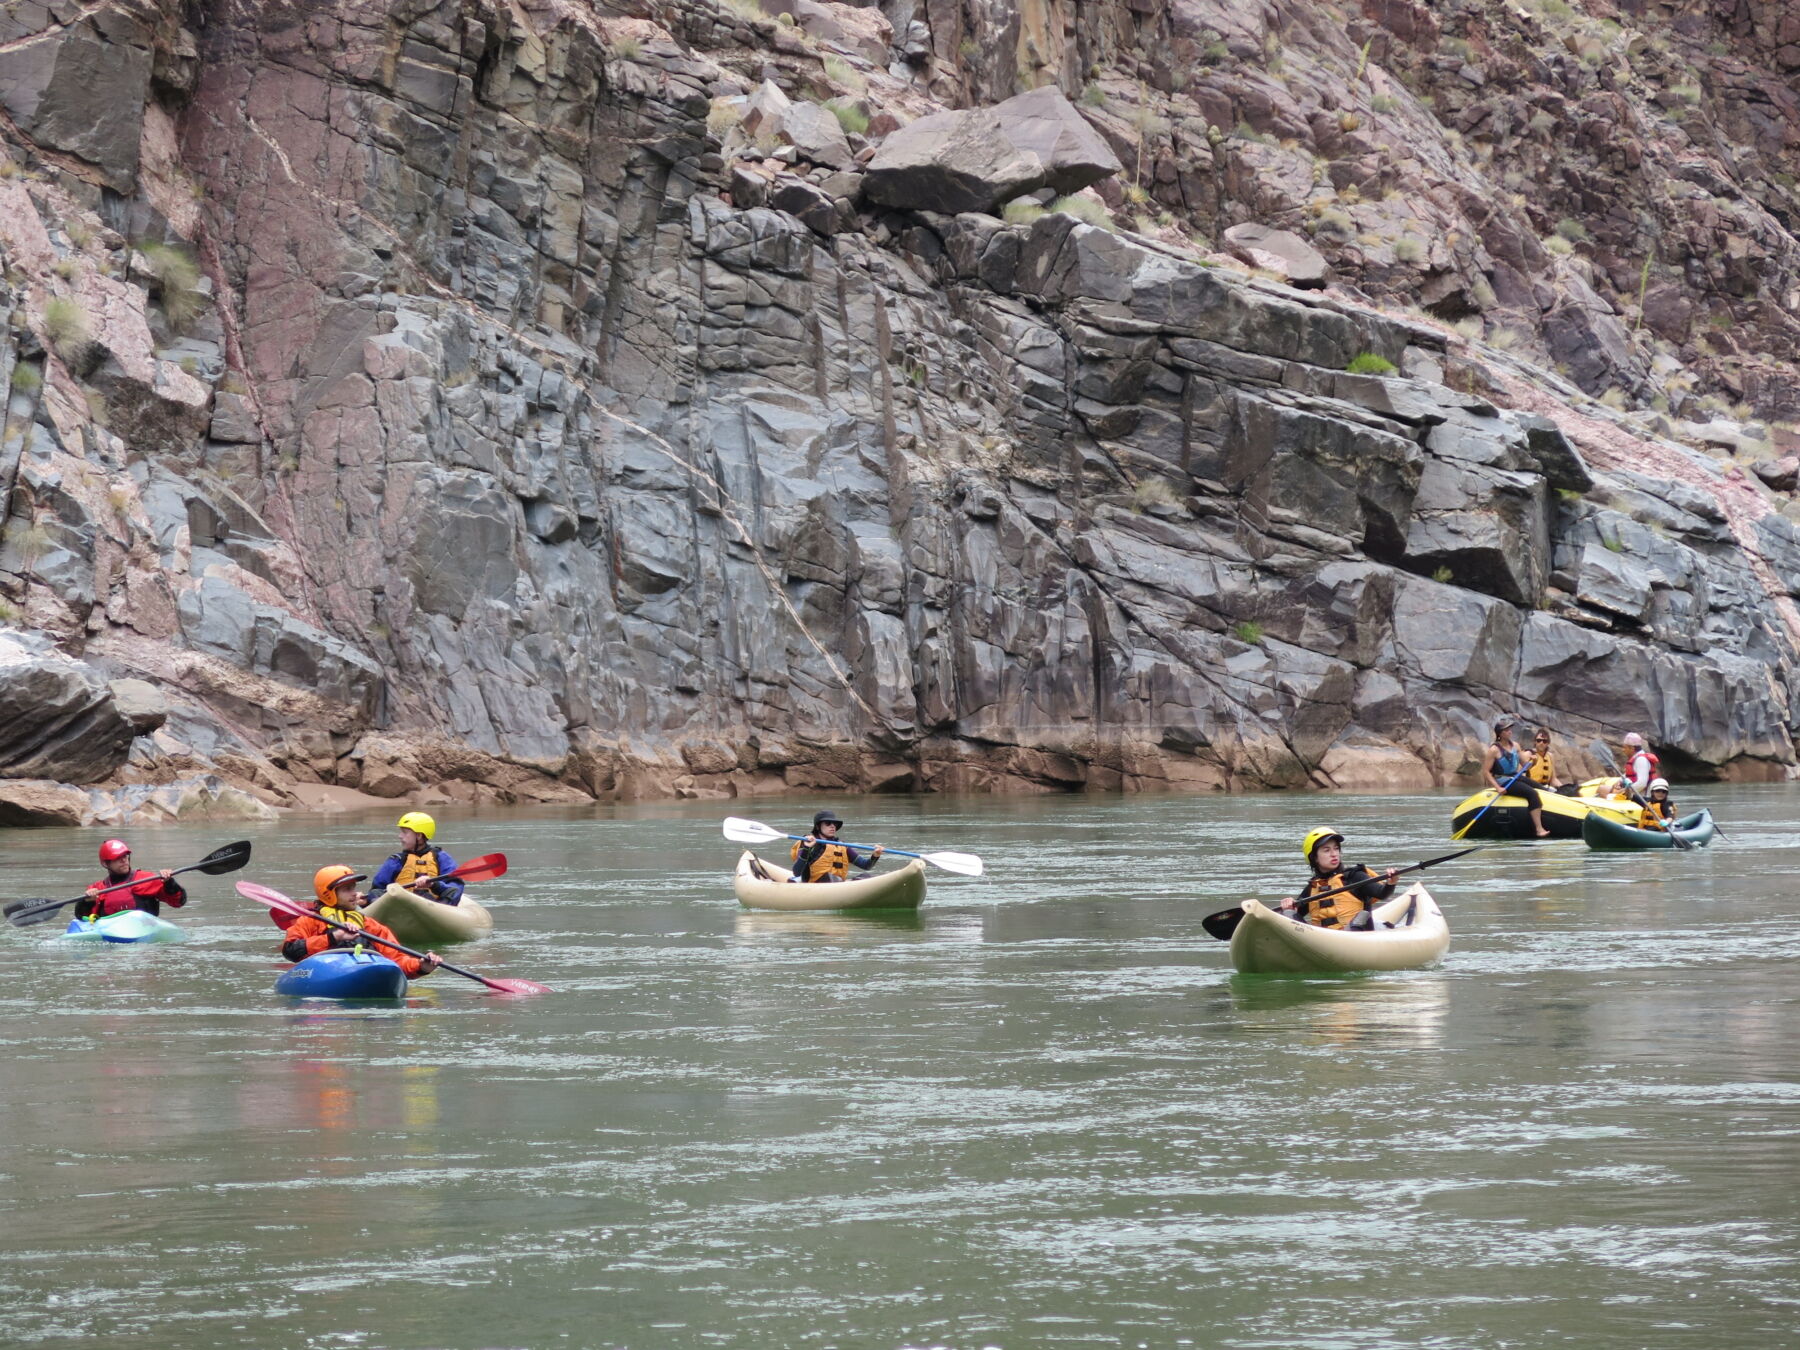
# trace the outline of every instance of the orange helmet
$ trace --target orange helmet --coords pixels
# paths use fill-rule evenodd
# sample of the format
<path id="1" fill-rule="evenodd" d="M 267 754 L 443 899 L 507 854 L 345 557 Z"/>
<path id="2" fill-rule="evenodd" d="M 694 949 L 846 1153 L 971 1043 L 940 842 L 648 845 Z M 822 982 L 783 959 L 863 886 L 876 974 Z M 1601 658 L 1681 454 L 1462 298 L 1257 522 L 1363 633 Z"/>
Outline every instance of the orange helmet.
<path id="1" fill-rule="evenodd" d="M 351 868 L 341 865 L 332 865 L 319 870 L 313 879 L 316 899 L 321 906 L 334 904 L 336 888 L 343 883 L 359 881 L 366 879 L 366 874 L 355 874 Z"/>

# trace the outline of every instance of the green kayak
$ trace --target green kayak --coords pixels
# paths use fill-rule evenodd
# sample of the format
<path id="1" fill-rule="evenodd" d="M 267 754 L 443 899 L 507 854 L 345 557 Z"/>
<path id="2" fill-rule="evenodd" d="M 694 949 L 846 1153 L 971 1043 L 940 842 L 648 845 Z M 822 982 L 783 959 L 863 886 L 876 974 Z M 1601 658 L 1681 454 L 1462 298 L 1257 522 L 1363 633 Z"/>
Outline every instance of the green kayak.
<path id="1" fill-rule="evenodd" d="M 1675 820 L 1672 832 L 1640 829 L 1623 823 L 1601 812 L 1594 812 L 1583 819 L 1581 836 L 1591 849 L 1601 850 L 1673 849 L 1677 846 L 1672 834 L 1694 847 L 1705 846 L 1715 834 L 1715 826 L 1709 810 L 1704 809 Z"/>

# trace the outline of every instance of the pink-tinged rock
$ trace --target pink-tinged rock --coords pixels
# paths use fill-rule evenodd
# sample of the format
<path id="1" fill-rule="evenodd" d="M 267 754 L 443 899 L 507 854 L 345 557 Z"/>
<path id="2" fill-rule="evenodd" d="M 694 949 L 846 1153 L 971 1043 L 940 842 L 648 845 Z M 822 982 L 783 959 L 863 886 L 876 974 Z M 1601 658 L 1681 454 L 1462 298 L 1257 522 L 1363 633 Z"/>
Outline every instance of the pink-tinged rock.
<path id="1" fill-rule="evenodd" d="M 88 792 L 70 785 L 42 779 L 0 780 L 0 826 L 79 826 L 86 823 L 89 800 Z"/>
<path id="2" fill-rule="evenodd" d="M 1227 230 L 1222 238 L 1232 253 L 1242 261 L 1274 273 L 1297 287 L 1320 288 L 1325 284 L 1329 269 L 1325 259 L 1304 240 L 1292 233 L 1256 224 L 1242 224 Z"/>
<path id="3" fill-rule="evenodd" d="M 22 182 L 0 182 L 0 242 L 13 265 L 31 273 L 42 273 L 49 270 L 56 259 L 56 253 L 41 219 Z"/>

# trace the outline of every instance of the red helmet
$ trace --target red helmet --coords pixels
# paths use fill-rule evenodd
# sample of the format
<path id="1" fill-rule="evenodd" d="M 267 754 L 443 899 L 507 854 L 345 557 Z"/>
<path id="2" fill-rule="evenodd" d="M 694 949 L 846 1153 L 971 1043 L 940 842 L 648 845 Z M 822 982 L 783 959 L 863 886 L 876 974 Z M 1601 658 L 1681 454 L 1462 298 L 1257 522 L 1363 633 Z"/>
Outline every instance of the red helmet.
<path id="1" fill-rule="evenodd" d="M 128 843 L 117 838 L 105 840 L 100 846 L 98 853 L 100 859 L 104 864 L 128 856 L 132 851 Z"/>

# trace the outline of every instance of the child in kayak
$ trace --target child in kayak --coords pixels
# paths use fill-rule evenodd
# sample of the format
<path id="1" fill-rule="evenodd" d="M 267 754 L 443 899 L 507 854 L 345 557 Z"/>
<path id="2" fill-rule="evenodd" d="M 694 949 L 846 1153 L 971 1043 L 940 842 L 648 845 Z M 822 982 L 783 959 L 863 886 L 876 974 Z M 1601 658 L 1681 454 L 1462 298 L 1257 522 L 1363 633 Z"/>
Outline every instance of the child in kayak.
<path id="1" fill-rule="evenodd" d="M 793 873 L 787 880 L 798 882 L 839 882 L 848 880 L 851 867 L 867 872 L 882 855 L 885 847 L 876 845 L 866 856 L 837 841 L 838 832 L 844 822 L 831 810 L 823 810 L 815 814 L 811 833 L 792 847 Z"/>
<path id="2" fill-rule="evenodd" d="M 1647 830 L 1666 831 L 1670 829 L 1677 814 L 1674 804 L 1669 795 L 1669 785 L 1666 779 L 1658 777 L 1651 780 L 1648 799 L 1640 809 L 1638 827 Z"/>
<path id="3" fill-rule="evenodd" d="M 99 847 L 99 858 L 107 868 L 107 876 L 87 888 L 88 899 L 76 902 L 74 913 L 78 919 L 97 919 L 137 908 L 153 916 L 158 915 L 162 904 L 166 903 L 175 908 L 184 906 L 188 897 L 185 889 L 173 880 L 170 869 L 157 872 L 132 869 L 130 845 L 120 839 L 108 839 Z M 99 894 L 104 888 L 130 881 L 138 883 L 128 889 Z"/>
<path id="4" fill-rule="evenodd" d="M 457 905 L 464 892 L 463 881 L 437 879 L 456 869 L 456 860 L 444 850 L 434 846 L 435 820 L 424 812 L 407 812 L 397 822 L 402 850 L 390 856 L 374 873 L 372 893 L 378 896 L 393 883 L 429 899 L 448 905 Z"/>
<path id="5" fill-rule="evenodd" d="M 1343 865 L 1341 851 L 1344 835 L 1323 826 L 1310 831 L 1303 840 L 1303 851 L 1314 873 L 1297 897 L 1279 909 L 1282 914 L 1316 926 L 1338 929 L 1367 930 L 1373 928 L 1372 906 L 1392 896 L 1398 873 L 1392 868 L 1379 875 L 1361 864 Z M 1312 899 L 1342 887 L 1353 888 L 1328 899 Z"/>
<path id="6" fill-rule="evenodd" d="M 317 916 L 298 917 L 285 931 L 281 952 L 292 963 L 333 948 L 352 948 L 363 940 L 321 921 L 326 920 L 351 927 L 370 937 L 396 941 L 390 929 L 364 914 L 361 907 L 366 898 L 356 891 L 355 883 L 367 878 L 346 866 L 334 865 L 317 871 L 314 881 Z M 418 959 L 380 943 L 367 943 L 369 949 L 396 962 L 409 979 L 416 979 L 436 969 L 441 959 L 430 951 Z"/>

